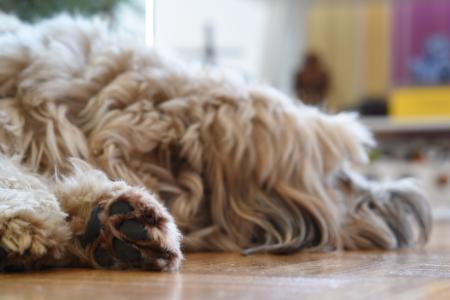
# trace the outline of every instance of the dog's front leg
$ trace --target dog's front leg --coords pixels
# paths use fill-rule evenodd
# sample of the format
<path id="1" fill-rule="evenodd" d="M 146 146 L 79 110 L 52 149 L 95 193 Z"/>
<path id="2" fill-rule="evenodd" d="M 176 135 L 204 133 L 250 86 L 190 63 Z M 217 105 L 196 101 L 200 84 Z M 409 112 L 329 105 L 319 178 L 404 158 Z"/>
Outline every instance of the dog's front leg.
<path id="1" fill-rule="evenodd" d="M 17 271 L 37 269 L 61 264 L 66 258 L 66 248 L 71 236 L 70 228 L 65 220 L 66 215 L 62 210 L 56 198 L 49 189 L 45 179 L 36 174 L 22 168 L 7 157 L 0 155 L 0 271 Z"/>
<path id="2" fill-rule="evenodd" d="M 154 195 L 143 188 L 133 187 L 122 181 L 110 181 L 102 171 L 91 169 L 86 163 L 79 161 L 73 161 L 73 174 L 56 182 L 54 191 L 64 210 L 68 213 L 74 238 L 68 250 L 78 258 L 78 264 L 91 266 L 97 268 L 130 269 L 141 269 L 161 271 L 170 271 L 178 269 L 182 258 L 180 247 L 181 236 L 170 214 L 159 202 Z"/>

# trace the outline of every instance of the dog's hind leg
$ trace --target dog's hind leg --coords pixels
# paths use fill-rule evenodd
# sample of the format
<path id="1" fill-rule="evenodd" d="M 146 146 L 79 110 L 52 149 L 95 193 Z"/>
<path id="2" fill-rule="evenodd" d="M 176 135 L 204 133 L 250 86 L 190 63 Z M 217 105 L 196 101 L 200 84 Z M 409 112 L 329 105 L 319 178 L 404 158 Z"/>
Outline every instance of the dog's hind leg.
<path id="1" fill-rule="evenodd" d="M 410 179 L 404 179 L 388 183 L 382 183 L 367 181 L 358 174 L 347 170 L 342 178 L 346 197 L 347 207 L 343 225 L 343 241 L 345 249 L 394 249 L 413 246 L 424 242 L 428 239 L 432 225 L 431 211 L 425 195 L 417 183 Z"/>
<path id="2" fill-rule="evenodd" d="M 70 238 L 70 230 L 65 221 L 66 215 L 61 209 L 57 200 L 50 191 L 44 179 L 18 166 L 8 157 L 0 156 L 0 271 L 13 271 L 35 269 L 57 265 L 64 259 L 65 248 Z"/>
<path id="3" fill-rule="evenodd" d="M 170 214 L 159 202 L 154 195 L 143 188 L 133 187 L 122 181 L 110 181 L 103 172 L 91 168 L 87 163 L 77 160 L 72 160 L 73 166 L 73 173 L 69 176 L 56 181 L 54 191 L 63 208 L 69 215 L 69 221 L 74 237 L 69 248 L 70 252 L 78 258 L 77 265 L 86 265 L 98 268 L 129 269 L 142 269 L 160 271 L 170 271 L 178 269 L 182 258 L 180 248 L 181 236 Z"/>
<path id="4" fill-rule="evenodd" d="M 373 248 L 386 249 L 394 249 L 411 246 L 427 240 L 431 229 L 431 215 L 430 208 L 425 195 L 418 184 L 411 180 L 400 180 L 396 182 L 387 183 L 371 182 L 362 177 L 355 169 L 360 165 L 368 162 L 367 148 L 374 145 L 369 131 L 360 124 L 354 116 L 347 114 L 339 114 L 334 116 L 315 115 L 308 123 L 310 129 L 315 128 L 320 151 L 327 180 L 327 190 L 331 193 L 335 206 L 327 206 L 328 210 L 334 209 L 339 211 L 338 221 L 342 229 L 340 234 L 341 245 L 347 249 L 369 249 Z"/>
<path id="5" fill-rule="evenodd" d="M 340 239 L 344 248 L 349 249 L 394 249 L 411 246 L 427 240 L 431 229 L 431 216 L 430 207 L 425 195 L 418 184 L 411 180 L 400 180 L 395 182 L 385 183 L 368 181 L 355 170 L 360 164 L 368 161 L 366 146 L 374 146 L 370 139 L 370 132 L 366 129 L 351 115 L 342 114 L 322 119 L 321 128 L 318 132 L 320 149 L 325 162 L 331 167 L 327 168 L 334 171 L 329 173 L 329 182 L 337 181 L 328 188 L 339 205 L 334 208 L 339 210 L 339 222 L 342 229 Z"/>

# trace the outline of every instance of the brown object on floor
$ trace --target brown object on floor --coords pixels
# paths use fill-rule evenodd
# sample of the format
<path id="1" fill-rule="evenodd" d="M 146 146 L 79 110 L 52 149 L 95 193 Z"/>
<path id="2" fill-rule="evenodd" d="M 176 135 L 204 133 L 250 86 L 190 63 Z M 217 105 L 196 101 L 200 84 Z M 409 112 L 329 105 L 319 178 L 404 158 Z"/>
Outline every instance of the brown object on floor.
<path id="1" fill-rule="evenodd" d="M 0 299 L 116 299 L 234 299 L 332 299 L 386 299 L 390 298 L 413 299 L 449 299 L 450 291 L 450 239 L 450 223 L 440 223 L 435 226 L 431 241 L 424 249 L 408 249 L 395 252 L 363 251 L 321 254 L 311 253 L 301 253 L 289 256 L 259 255 L 245 257 L 232 253 L 201 253 L 188 255 L 180 273 L 123 272 L 119 271 L 85 270 L 81 269 L 30 273 L 4 274 L 0 275 Z"/>
<path id="2" fill-rule="evenodd" d="M 304 103 L 315 105 L 322 104 L 329 90 L 330 84 L 329 76 L 319 57 L 313 53 L 306 53 L 303 64 L 301 68 L 296 75 L 295 80 L 295 87 L 297 95 Z"/>

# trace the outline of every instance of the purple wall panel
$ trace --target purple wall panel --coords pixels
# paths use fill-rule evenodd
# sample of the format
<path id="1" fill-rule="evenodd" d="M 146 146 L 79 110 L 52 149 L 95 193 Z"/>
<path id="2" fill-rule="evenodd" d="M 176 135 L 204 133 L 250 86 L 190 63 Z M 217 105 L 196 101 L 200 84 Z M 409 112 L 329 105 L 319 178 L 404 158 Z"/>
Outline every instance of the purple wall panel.
<path id="1" fill-rule="evenodd" d="M 393 70 L 392 77 L 394 85 L 407 85 L 409 82 L 409 76 L 408 66 L 412 59 L 422 54 L 424 41 L 429 37 L 435 34 L 444 34 L 450 38 L 450 0 L 398 0 L 393 3 L 392 20 L 393 31 L 392 38 L 392 56 Z"/>

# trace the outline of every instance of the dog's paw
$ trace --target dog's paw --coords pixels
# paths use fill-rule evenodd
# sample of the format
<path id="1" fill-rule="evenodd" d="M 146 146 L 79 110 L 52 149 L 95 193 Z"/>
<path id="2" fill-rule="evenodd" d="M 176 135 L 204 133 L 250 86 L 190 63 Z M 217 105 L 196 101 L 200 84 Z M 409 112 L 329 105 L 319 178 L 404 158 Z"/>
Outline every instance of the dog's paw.
<path id="1" fill-rule="evenodd" d="M 65 231 L 66 228 L 49 228 L 46 223 L 35 219 L 27 218 L 23 216 L 19 216 L 3 221 L 0 225 L 0 271 L 24 271 L 52 264 L 57 259 L 62 257 L 64 251 L 65 243 L 69 238 Z"/>
<path id="2" fill-rule="evenodd" d="M 180 247 L 181 236 L 172 218 L 163 206 L 153 196 L 144 190 L 131 188 L 114 198 L 100 201 L 92 210 L 85 224 L 83 235 L 79 237 L 79 245 L 83 251 L 87 260 L 95 267 L 100 268 L 125 269 L 142 269 L 160 271 L 170 271 L 178 269 L 182 258 Z"/>
<path id="3" fill-rule="evenodd" d="M 359 191 L 356 200 L 350 210 L 349 217 L 345 224 L 345 231 L 348 238 L 344 241 L 346 249 L 382 249 L 391 250 L 400 248 L 411 247 L 425 243 L 429 238 L 432 226 L 432 218 L 431 209 L 425 193 L 415 181 L 411 179 L 403 179 L 398 181 L 381 183 L 373 182 L 367 183 L 367 187 Z"/>

